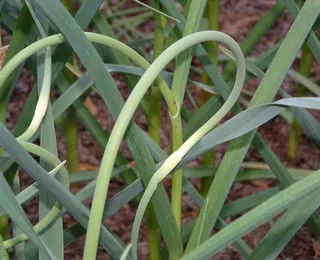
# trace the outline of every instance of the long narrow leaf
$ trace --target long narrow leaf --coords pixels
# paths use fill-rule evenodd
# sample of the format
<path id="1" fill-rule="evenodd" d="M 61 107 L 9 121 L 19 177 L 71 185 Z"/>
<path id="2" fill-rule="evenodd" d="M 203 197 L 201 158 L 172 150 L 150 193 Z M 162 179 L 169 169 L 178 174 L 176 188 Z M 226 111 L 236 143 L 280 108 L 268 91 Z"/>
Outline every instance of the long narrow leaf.
<path id="1" fill-rule="evenodd" d="M 20 227 L 28 236 L 39 248 L 44 255 L 49 259 L 58 259 L 52 252 L 42 239 L 35 232 L 31 224 L 20 205 L 16 201 L 15 197 L 6 181 L 3 176 L 2 172 L 0 172 L 0 189 L 1 199 L 0 203 L 1 205 L 16 224 L 18 224 Z"/>
<path id="2" fill-rule="evenodd" d="M 282 43 L 269 68 L 261 82 L 250 104 L 252 106 L 266 103 L 272 101 L 280 86 L 298 51 L 302 45 L 320 12 L 320 2 L 316 0 L 307 0 Z M 209 236 L 218 216 L 220 210 L 222 206 L 236 174 L 252 141 L 256 131 L 253 132 L 233 141 L 230 145 L 221 163 L 218 171 L 208 192 L 208 197 L 211 202 L 206 212 L 205 227 L 201 235 L 202 239 L 201 241 L 205 241 Z M 198 221 L 188 244 L 187 251 L 193 250 L 199 230 L 199 223 Z M 225 177 L 228 172 L 228 178 Z M 204 213 L 202 211 L 200 215 Z"/>
<path id="3" fill-rule="evenodd" d="M 47 0 L 43 1 L 34 0 L 30 1 L 35 4 L 59 29 L 77 54 L 95 83 L 102 97 L 107 104 L 114 118 L 118 116 L 124 103 L 109 73 L 104 68 L 102 61 L 93 47 L 88 41 L 81 29 L 61 5 L 57 4 L 52 4 L 52 1 Z M 171 212 L 168 199 L 162 186 L 157 191 L 153 199 L 153 206 L 157 216 L 161 230 L 167 245 L 175 254 L 180 255 L 182 251 L 182 244 L 175 221 Z M 132 152 L 140 172 L 145 173 L 142 177 L 145 183 L 148 183 L 151 174 L 155 171 L 155 167 L 151 155 L 145 147 L 145 144 L 141 142 L 140 133 L 133 123 L 127 130 L 127 140 L 129 148 Z"/>
<path id="4" fill-rule="evenodd" d="M 87 227 L 89 216 L 89 210 L 85 207 L 69 192 L 56 180 L 50 175 L 38 164 L 35 161 L 17 142 L 7 129 L 0 123 L 0 144 L 12 158 L 34 178 L 38 183 L 44 187 L 79 221 L 83 227 Z M 123 244 L 109 231 L 103 226 L 101 226 L 100 244 L 109 252 L 109 254 L 115 258 L 120 257 L 124 249 Z"/>

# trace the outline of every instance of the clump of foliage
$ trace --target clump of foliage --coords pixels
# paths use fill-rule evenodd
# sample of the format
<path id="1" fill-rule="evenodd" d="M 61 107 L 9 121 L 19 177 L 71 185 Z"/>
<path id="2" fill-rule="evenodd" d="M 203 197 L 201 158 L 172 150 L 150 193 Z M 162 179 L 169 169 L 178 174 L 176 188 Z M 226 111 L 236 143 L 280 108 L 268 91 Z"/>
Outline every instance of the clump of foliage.
<path id="1" fill-rule="evenodd" d="M 290 69 L 302 45 L 309 58 L 320 61 L 320 43 L 314 31 L 319 25 L 320 0 L 308 0 L 302 5 L 290 0 L 278 0 L 252 30 L 240 45 L 229 36 L 218 31 L 219 0 L 153 0 L 136 8 L 124 10 L 114 10 L 112 15 L 105 17 L 99 8 L 103 1 L 97 0 L 78 1 L 79 9 L 76 13 L 71 1 L 43 0 L 0 1 L 2 26 L 12 35 L 9 47 L 2 47 L 6 54 L 0 74 L 0 153 L 0 182 L 1 228 L 0 259 L 64 259 L 64 249 L 87 232 L 83 255 L 84 259 L 95 259 L 99 244 L 113 259 L 137 259 L 139 226 L 145 215 L 148 223 L 148 246 L 150 259 L 207 259 L 232 243 L 244 259 L 275 259 L 301 226 L 307 222 L 314 236 L 320 237 L 319 215 L 316 211 L 320 204 L 319 200 L 320 172 L 287 168 L 257 132 L 258 127 L 280 114 L 290 125 L 293 121 L 305 135 L 319 145 L 319 124 L 307 109 L 320 109 L 320 97 L 290 97 L 280 85 L 288 74 L 314 95 L 319 96 L 319 86 L 304 74 Z M 75 116 L 88 131 L 104 151 L 99 171 L 79 171 Z M 6 114 L 15 84 L 24 66 L 36 77 L 36 83 L 26 101 L 15 128 L 10 132 L 6 126 Z M 244 58 L 269 29 L 286 8 L 295 19 L 285 38 L 257 59 Z M 133 226 L 130 246 L 123 242 L 103 224 L 103 220 L 113 215 L 124 205 L 133 200 L 138 204 Z M 233 182 L 268 178 L 277 179 L 280 185 L 230 203 L 224 204 Z M 86 104 L 93 87 L 105 103 L 116 122 L 110 134 L 104 130 Z M 284 213 L 256 248 L 250 248 L 241 237 L 279 213 Z M 160 148 L 161 108 L 166 105 L 170 117 L 172 133 L 171 151 L 167 152 Z M 186 191 L 199 207 L 198 217 L 185 225 L 181 224 L 182 191 Z M 58 157 L 55 126 L 59 127 L 66 136 L 68 144 L 68 168 Z M 32 226 L 22 207 L 35 196 L 39 196 L 39 223 Z M 131 94 L 125 102 L 109 72 L 123 73 Z M 264 169 L 254 163 L 242 163 L 251 143 L 265 161 Z M 144 133 L 131 119 L 140 105 L 148 120 L 148 134 Z M 123 179 L 127 186 L 110 199 L 106 200 L 110 180 L 116 177 Z M 203 83 L 192 81 L 188 77 L 194 55 L 201 63 Z M 215 145 L 231 141 L 220 165 L 213 165 Z M 147 37 L 135 29 L 142 23 L 155 15 L 155 31 Z M 36 182 L 20 192 L 18 169 L 24 169 Z M 262 78 L 254 94 L 243 90 L 243 85 L 254 77 Z M 204 99 L 195 102 L 189 92 L 189 85 L 200 86 Z M 135 162 L 128 162 L 119 150 L 122 139 L 126 142 Z M 62 215 L 68 211 L 77 221 L 70 227 L 63 230 Z M 172 178 L 172 194 L 169 200 L 162 182 L 166 178 Z M 205 154 L 205 166 L 187 167 L 188 163 Z M 188 178 L 202 178 L 202 191 L 197 191 Z M 196 108 L 193 113 L 183 104 L 186 92 Z M 153 58 L 148 54 L 143 47 L 144 42 L 153 42 Z M 70 184 L 88 181 L 83 188 L 70 189 Z M 175 59 L 174 73 L 166 72 L 166 66 Z M 220 75 L 216 68 L 219 63 L 225 63 L 224 75 Z M 224 221 L 228 217 L 244 214 L 230 224 Z M 81 202 L 92 196 L 92 205 L 89 209 Z M 56 99 L 50 94 L 53 87 L 61 94 Z M 87 72 L 83 74 L 77 65 L 76 56 Z M 231 111 L 233 117 L 222 124 L 221 120 Z M 127 21 L 120 18 L 125 15 L 138 13 Z M 8 217 L 12 222 L 12 232 L 8 232 Z M 186 7 L 181 13 L 177 7 L 178 2 Z M 90 24 L 95 32 L 85 32 Z M 223 43 L 220 56 L 217 43 Z M 274 101 L 277 92 L 283 98 Z M 248 94 L 252 96 L 251 102 L 245 101 Z M 116 39 L 125 37 L 127 44 Z M 110 27 L 107 18 L 115 20 Z M 30 154 L 40 157 L 39 163 Z M 213 228 L 220 230 L 212 235 Z M 118 7 L 126 2 L 120 0 Z M 161 236 L 165 243 L 161 245 Z"/>

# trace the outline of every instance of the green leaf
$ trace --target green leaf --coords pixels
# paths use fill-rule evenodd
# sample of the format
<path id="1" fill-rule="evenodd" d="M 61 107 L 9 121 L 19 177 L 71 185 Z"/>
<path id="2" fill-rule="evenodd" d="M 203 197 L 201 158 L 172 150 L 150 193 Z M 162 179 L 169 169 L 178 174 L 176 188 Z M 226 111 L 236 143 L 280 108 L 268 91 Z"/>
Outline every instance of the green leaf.
<path id="1" fill-rule="evenodd" d="M 35 0 L 31 0 L 39 10 L 45 14 L 59 29 L 76 53 L 92 78 L 101 96 L 107 105 L 113 117 L 116 118 L 120 112 L 124 103 L 122 98 L 110 75 L 105 69 L 102 61 L 92 45 L 87 39 L 81 29 L 72 18 L 60 4 L 54 4 L 48 0 L 43 1 Z M 160 186 L 155 195 L 152 202 L 159 224 L 162 234 L 167 245 L 174 254 L 180 255 L 182 251 L 182 242 L 175 222 L 172 213 L 168 199 L 163 186 Z M 126 140 L 136 162 L 138 169 L 145 184 L 147 183 L 155 170 L 155 167 L 152 158 L 145 145 L 141 140 L 139 131 L 135 124 L 131 124 L 126 133 Z"/>
<path id="2" fill-rule="evenodd" d="M 319 65 L 320 63 L 320 42 L 318 38 L 313 30 L 312 29 L 306 40 L 307 43 L 309 47 L 316 59 Z M 282 0 L 286 5 L 288 9 L 292 16 L 296 19 L 300 10 L 300 9 L 297 4 L 293 1 L 287 0 Z"/>
<path id="3" fill-rule="evenodd" d="M 47 107 L 43 108 L 46 112 L 42 122 L 40 140 L 41 147 L 47 150 L 56 156 L 58 155 L 55 130 L 50 101 L 50 90 L 51 76 L 51 48 L 47 48 L 37 54 L 37 87 L 40 94 L 39 99 L 44 97 L 42 95 L 43 91 L 47 91 L 48 96 L 43 98 L 49 98 Z M 62 218 L 58 218 L 54 224 L 43 234 L 41 236 L 44 241 L 50 246 L 50 248 L 59 259 L 64 258 L 63 237 L 63 227 Z M 39 220 L 43 219 L 51 210 L 57 201 L 44 189 L 40 187 L 39 194 Z M 47 36 L 49 28 L 49 21 L 44 17 L 40 15 L 39 18 L 27 1 L 27 4 L 42 38 Z M 49 169 L 49 165 L 42 160 L 41 161 L 42 166 L 47 170 Z M 39 259 L 47 259 L 44 255 L 39 252 Z"/>
<path id="4" fill-rule="evenodd" d="M 125 188 L 121 191 L 119 192 L 110 199 L 105 203 L 104 212 L 104 219 L 105 219 L 111 216 L 116 213 L 119 209 L 132 200 L 140 193 L 143 191 L 143 185 L 140 179 L 137 179 L 137 180 L 130 184 Z M 64 234 L 64 238 L 65 242 L 64 246 L 67 247 L 72 243 L 79 237 L 85 233 L 87 231 L 78 223 L 71 226 L 67 229 L 65 229 Z"/>
<path id="5" fill-rule="evenodd" d="M 54 103 L 53 106 L 54 120 L 59 116 L 78 99 L 79 99 L 81 95 L 93 85 L 93 82 L 90 76 L 86 73 L 82 76 L 69 87 Z M 117 72 L 129 74 L 137 76 L 143 76 L 144 70 L 138 67 L 126 65 L 110 64 L 104 64 L 109 73 L 113 72 Z M 213 94 L 216 89 L 208 85 L 200 83 L 195 81 L 190 80 L 187 82 L 191 85 L 196 85 L 206 91 Z M 173 74 L 168 72 L 163 71 L 161 75 L 168 85 L 171 86 L 172 82 Z"/>
<path id="6" fill-rule="evenodd" d="M 0 192 L 1 198 L 0 204 L 6 211 L 13 221 L 20 226 L 20 227 L 28 236 L 39 248 L 44 255 L 49 259 L 58 259 L 52 252 L 46 244 L 35 232 L 30 222 L 25 214 L 23 210 L 16 200 L 14 195 L 11 190 L 8 184 L 4 178 L 2 172 L 0 172 Z"/>
<path id="7" fill-rule="evenodd" d="M 307 0 L 282 43 L 270 66 L 258 87 L 256 92 L 250 103 L 250 107 L 262 104 L 272 101 L 288 71 L 297 53 L 302 45 L 320 12 L 320 2 L 316 0 Z M 207 198 L 211 200 L 206 212 L 205 227 L 201 236 L 201 241 L 205 241 L 210 235 L 213 227 L 237 172 L 252 141 L 256 131 L 235 140 L 231 143 L 221 163 L 217 173 L 209 190 Z M 194 248 L 199 231 L 199 220 L 194 229 L 187 247 L 187 253 Z M 204 213 L 201 211 L 200 216 Z"/>
<path id="8" fill-rule="evenodd" d="M 193 160 L 216 145 L 244 135 L 257 128 L 277 115 L 284 110 L 286 105 L 298 107 L 302 107 L 314 109 L 319 109 L 320 102 L 320 98 L 289 98 L 285 99 L 282 99 L 270 104 L 266 105 L 254 106 L 244 111 L 222 124 L 202 138 L 193 147 L 176 167 L 180 167 Z"/>
<path id="9" fill-rule="evenodd" d="M 319 191 L 315 191 L 301 200 L 297 202 L 294 206 L 290 208 L 286 211 L 272 228 L 258 245 L 252 253 L 248 259 L 252 260 L 257 259 L 276 259 L 277 257 L 292 238 L 307 220 L 313 212 L 314 212 L 318 209 L 320 204 L 319 200 L 315 199 L 319 197 Z"/>
<path id="10" fill-rule="evenodd" d="M 22 9 L 17 23 L 10 42 L 9 48 L 6 55 L 3 65 L 4 65 L 17 53 L 25 47 L 25 44 L 31 32 L 33 21 L 29 11 L 25 4 Z M 0 91 L 0 98 L 2 101 L 1 110 L 5 109 L 12 92 L 12 89 L 17 78 L 17 76 L 23 67 L 19 67 L 21 68 L 16 69 L 15 73 L 12 73 L 7 80 L 4 85 L 1 86 Z M 4 118 L 2 118 L 4 115 L 1 115 L 1 120 L 2 122 Z M 6 111 L 1 111 L 2 114 Z"/>
<path id="11" fill-rule="evenodd" d="M 319 189 L 320 181 L 320 171 L 315 171 L 314 173 L 300 181 L 292 185 L 266 201 L 238 219 L 203 243 L 198 247 L 185 255 L 182 259 L 186 260 L 198 258 L 208 258 L 235 240 L 264 222 L 285 209 L 300 199 L 312 194 L 315 191 Z"/>
<path id="12" fill-rule="evenodd" d="M 25 248 L 25 243 L 21 243 L 21 244 L 15 246 L 14 250 L 15 252 L 15 257 L 19 260 L 25 260 L 24 252 Z M 19 176 L 17 173 L 16 175 L 13 182 L 12 189 L 15 194 L 15 195 L 20 192 L 20 183 Z M 22 233 L 23 233 L 20 227 L 14 221 L 12 224 L 12 232 L 13 236 L 16 236 L 21 234 Z"/>
<path id="13" fill-rule="evenodd" d="M 87 227 L 89 216 L 89 210 L 85 207 L 68 191 L 61 185 L 39 165 L 35 161 L 17 142 L 7 129 L 0 123 L 0 144 L 12 158 L 34 178 L 41 185 L 45 188 L 74 216 L 83 227 Z M 110 255 L 116 258 L 120 257 L 124 249 L 124 247 L 114 235 L 103 226 L 101 226 L 100 244 L 108 251 Z"/>
<path id="14" fill-rule="evenodd" d="M 174 76 L 172 86 L 172 92 L 179 104 L 182 104 L 183 99 L 190 69 L 192 56 L 193 56 L 194 48 L 190 48 L 180 54 L 176 58 L 176 67 L 174 72 Z M 197 31 L 199 29 L 200 23 L 202 19 L 206 4 L 206 0 L 191 1 L 190 9 L 188 13 L 188 17 L 184 27 L 183 34 L 182 36 L 185 36 Z"/>

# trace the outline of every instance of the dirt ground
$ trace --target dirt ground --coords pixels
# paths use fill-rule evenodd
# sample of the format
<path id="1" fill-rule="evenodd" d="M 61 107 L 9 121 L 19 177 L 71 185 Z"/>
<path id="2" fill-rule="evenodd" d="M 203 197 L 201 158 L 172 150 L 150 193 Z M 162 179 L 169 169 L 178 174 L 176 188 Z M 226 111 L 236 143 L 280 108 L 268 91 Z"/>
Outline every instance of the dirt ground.
<path id="1" fill-rule="evenodd" d="M 254 25 L 272 5 L 276 1 L 270 0 L 259 0 L 255 1 L 247 0 L 221 0 L 221 14 L 220 21 L 221 31 L 227 33 L 240 42 Z M 303 135 L 301 139 L 301 148 L 297 158 L 293 163 L 286 160 L 286 153 L 288 133 L 288 128 L 284 120 L 278 117 L 269 122 L 259 129 L 259 133 L 263 136 L 273 150 L 286 165 L 296 167 L 308 169 L 319 169 L 320 163 L 319 150 Z M 305 225 L 295 236 L 278 259 L 320 259 L 320 250 L 317 243 Z M 12 129 L 15 124 L 27 96 L 35 79 L 25 70 L 22 75 L 15 89 L 13 97 L 9 106 L 7 126 Z M 125 242 L 129 244 L 132 224 L 136 208 L 135 203 L 129 203 L 113 216 L 106 220 L 105 224 Z M 89 166 L 94 167 L 99 165 L 103 152 L 84 127 L 79 124 L 79 151 L 81 164 L 85 168 Z M 290 15 L 286 11 L 271 29 L 254 49 L 250 56 L 255 57 L 268 49 L 284 37 L 292 22 Z M 233 185 L 228 197 L 228 202 L 238 199 L 263 189 L 263 185 L 258 185 L 251 182 L 241 182 Z M 91 95 L 98 120 L 105 129 L 111 130 L 114 122 L 101 99 L 95 94 Z M 273 219 L 246 235 L 244 239 L 252 248 L 256 246 L 277 219 Z M 84 242 L 84 235 L 65 250 L 65 259 L 81 259 Z M 195 203 L 186 195 L 184 195 L 183 204 L 184 223 L 195 217 L 197 210 Z M 163 127 L 161 136 L 162 140 L 162 146 L 165 150 L 170 142 L 170 126 L 167 111 L 163 108 L 162 115 Z M 231 246 L 216 255 L 211 259 L 241 259 L 240 254 Z M 141 227 L 140 236 L 139 253 L 141 259 L 147 259 L 146 228 L 145 224 Z M 110 185 L 108 197 L 112 197 L 125 186 L 120 179 L 113 179 Z M 37 222 L 37 203 L 34 199 L 25 209 L 33 223 Z M 66 155 L 65 139 L 58 131 L 59 158 L 64 159 Z M 121 76 L 115 74 L 116 82 L 124 96 L 127 97 L 129 93 Z M 247 161 L 263 161 L 259 155 L 252 146 L 245 159 Z M 142 113 L 138 111 L 135 115 L 135 120 L 142 128 L 146 130 L 146 121 Z M 286 79 L 284 85 L 286 90 L 293 95 L 296 91 L 296 83 Z M 227 144 L 217 146 L 217 154 L 215 163 L 218 165 L 227 146 Z M 33 182 L 28 175 L 20 172 L 23 187 Z M 315 79 L 319 79 L 320 68 L 315 62 L 311 73 Z M 153 21 L 143 25 L 140 29 L 145 32 L 153 31 Z M 260 81 L 254 79 L 247 84 L 246 88 L 254 90 Z M 63 218 L 66 227 L 75 221 L 67 214 Z M 276 181 L 263 181 L 264 188 L 276 185 Z M 98 255 L 98 259 L 109 259 L 101 249 Z M 130 159 L 130 153 L 122 146 L 126 158 Z M 299 59 L 293 64 L 297 68 Z M 170 189 L 170 183 L 166 182 L 166 187 Z M 199 188 L 199 183 L 194 181 L 195 186 Z M 319 113 L 314 115 L 320 120 Z M 197 89 L 192 94 L 197 95 Z M 227 219 L 228 223 L 233 219 Z"/>

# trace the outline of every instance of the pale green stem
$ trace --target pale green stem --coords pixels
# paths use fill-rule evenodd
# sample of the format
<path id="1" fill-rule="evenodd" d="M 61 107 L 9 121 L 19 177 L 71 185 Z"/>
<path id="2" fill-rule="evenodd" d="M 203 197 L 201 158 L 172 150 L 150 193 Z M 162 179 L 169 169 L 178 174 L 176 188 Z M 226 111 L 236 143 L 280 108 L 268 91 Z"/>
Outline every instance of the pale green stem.
<path id="1" fill-rule="evenodd" d="M 134 222 L 131 241 L 133 250 L 132 255 L 134 259 L 137 259 L 137 244 L 138 232 L 144 211 L 158 185 L 176 166 L 186 154 L 193 146 L 197 142 L 207 133 L 231 110 L 239 95 L 245 79 L 245 60 L 240 48 L 237 43 L 228 36 L 222 33 L 214 32 L 209 39 L 203 39 L 200 35 L 198 41 L 215 40 L 219 41 L 227 45 L 231 50 L 236 58 L 237 70 L 235 83 L 232 91 L 229 97 L 217 113 L 211 118 L 187 140 L 178 150 L 168 157 L 166 161 L 162 165 L 154 174 L 148 185 L 139 205 Z M 196 33 L 190 36 L 198 35 L 200 33 Z"/>
<path id="2" fill-rule="evenodd" d="M 4 246 L 3 244 L 3 240 L 1 234 L 0 237 L 0 256 L 1 260 L 9 260 L 9 255 L 8 257 L 7 251 Z"/>
<path id="3" fill-rule="evenodd" d="M 146 92 L 156 78 L 163 69 L 173 58 L 184 50 L 196 44 L 207 41 L 216 40 L 225 44 L 230 48 L 236 58 L 237 64 L 237 75 L 234 87 L 228 99 L 218 112 L 194 134 L 176 151 L 168 158 L 160 168 L 152 177 L 140 203 L 134 224 L 134 231 L 138 230 L 146 207 L 151 197 L 159 182 L 168 174 L 172 171 L 182 158 L 202 136 L 212 129 L 229 111 L 236 101 L 240 93 L 245 77 L 245 61 L 240 48 L 236 42 L 230 37 L 224 33 L 213 31 L 202 31 L 187 36 L 173 44 L 158 57 L 140 79 L 125 104 L 116 122 L 105 150 L 97 180 L 89 222 L 84 254 L 84 259 L 95 259 L 103 212 L 103 208 L 114 163 L 121 141 L 135 111 Z M 137 250 L 137 233 L 132 232 L 133 252 L 133 256 L 136 260 Z"/>
<path id="4" fill-rule="evenodd" d="M 21 51 L 16 55 L 4 66 L 0 72 L 0 86 L 2 86 L 7 77 L 13 72 L 13 70 L 19 66 L 21 62 L 22 62 L 40 50 L 44 48 L 52 46 L 61 43 L 66 42 L 64 38 L 61 34 L 57 34 L 42 39 L 30 45 Z M 150 64 L 138 53 L 123 43 L 110 37 L 105 36 L 99 34 L 86 32 L 85 34 L 91 42 L 102 44 L 115 49 L 128 56 L 128 58 L 132 59 L 136 64 L 145 69 L 149 67 Z M 159 77 L 156 82 L 169 107 L 169 109 L 173 115 L 177 113 L 176 103 L 171 93 L 171 91 L 164 81 L 164 80 Z M 40 103 L 44 104 L 46 102 L 38 98 Z M 35 113 L 35 117 L 40 118 Z"/>
<path id="5" fill-rule="evenodd" d="M 172 86 L 172 91 L 174 95 L 180 106 L 182 106 L 184 96 L 188 79 L 188 74 L 190 69 L 192 58 L 193 52 L 193 48 L 190 48 L 177 56 L 176 61 L 176 66 L 173 79 Z M 192 0 L 184 12 L 187 12 L 188 14 L 187 22 L 183 31 L 183 36 L 186 36 L 198 30 L 200 25 L 205 8 L 207 0 Z M 183 182 L 182 177 L 183 171 L 180 169 L 172 174 L 172 190 L 171 201 L 173 213 L 179 230 L 181 230 L 181 214 L 182 192 L 182 186 Z M 183 142 L 183 134 L 181 114 L 179 110 L 176 116 L 171 116 L 172 124 L 172 151 L 174 152 L 180 148 Z"/>
<path id="6" fill-rule="evenodd" d="M 48 151 L 34 144 L 26 142 L 19 142 L 22 147 L 27 151 L 36 155 L 48 163 L 56 167 L 48 173 L 53 175 L 59 171 L 62 184 L 68 189 L 69 185 L 68 173 L 64 166 L 65 162 L 61 162 L 58 158 Z M 51 224 L 61 212 L 61 205 L 57 202 L 44 218 L 37 224 L 34 227 L 35 232 L 39 233 Z M 14 237 L 3 242 L 4 248 L 9 248 L 14 246 L 27 240 L 28 238 L 27 234 L 22 233 Z M 19 194 L 15 195 L 19 197 Z"/>
<path id="7" fill-rule="evenodd" d="M 17 54 L 3 69 L 0 73 L 0 86 L 2 85 L 8 75 L 23 61 L 38 51 L 44 48 L 60 43 L 64 42 L 65 40 L 61 34 L 50 36 L 42 39 L 30 45 Z M 132 49 L 124 44 L 112 38 L 105 36 L 92 33 L 86 33 L 88 39 L 93 42 L 98 43 L 114 48 L 119 51 L 126 55 L 134 61 L 140 66 L 145 69 L 149 68 L 149 63 L 140 55 Z M 178 110 L 176 106 L 176 103 L 171 93 L 171 91 L 164 81 L 160 77 L 155 80 L 166 101 L 171 115 L 175 115 Z"/>

